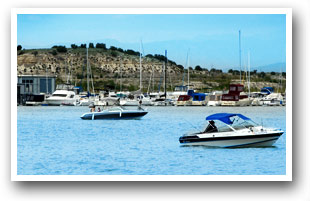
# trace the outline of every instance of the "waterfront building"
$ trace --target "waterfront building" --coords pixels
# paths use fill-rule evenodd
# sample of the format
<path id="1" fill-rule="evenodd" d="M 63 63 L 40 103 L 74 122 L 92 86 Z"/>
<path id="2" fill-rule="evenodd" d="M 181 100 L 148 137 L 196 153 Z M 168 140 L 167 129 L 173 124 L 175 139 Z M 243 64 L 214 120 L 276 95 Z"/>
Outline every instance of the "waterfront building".
<path id="1" fill-rule="evenodd" d="M 22 104 L 22 105 L 26 104 L 27 101 L 34 102 L 40 102 L 44 101 L 44 95 L 48 94 L 52 94 L 55 91 L 56 87 L 56 76 L 52 75 L 53 76 L 39 75 L 18 75 L 17 78 L 17 104 Z"/>

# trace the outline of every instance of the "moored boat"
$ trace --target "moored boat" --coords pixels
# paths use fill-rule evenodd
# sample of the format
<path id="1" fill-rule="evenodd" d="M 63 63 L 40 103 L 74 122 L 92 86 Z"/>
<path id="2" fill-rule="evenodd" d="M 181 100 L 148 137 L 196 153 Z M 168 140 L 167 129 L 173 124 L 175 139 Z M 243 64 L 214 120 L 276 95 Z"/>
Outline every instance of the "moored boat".
<path id="1" fill-rule="evenodd" d="M 241 114 L 231 113 L 217 113 L 207 117 L 206 119 L 209 123 L 205 130 L 201 132 L 192 134 L 187 134 L 180 137 L 179 140 L 180 143 L 186 145 L 203 145 L 207 146 L 228 148 L 231 147 L 261 147 L 272 146 L 284 132 L 283 130 L 271 128 L 266 128 L 257 124 L 247 117 Z"/>
<path id="2" fill-rule="evenodd" d="M 46 101 L 48 105 L 60 106 L 61 105 L 77 105 L 79 101 L 79 99 L 73 89 L 75 87 L 72 85 L 67 84 L 63 84 L 61 85 L 57 85 L 56 91 L 50 97 L 46 98 Z"/>
<path id="3" fill-rule="evenodd" d="M 241 84 L 232 84 L 229 86 L 229 90 L 228 94 L 223 94 L 222 97 L 221 102 L 221 106 L 247 106 L 251 105 L 252 101 L 243 91 L 244 90 L 244 86 Z"/>

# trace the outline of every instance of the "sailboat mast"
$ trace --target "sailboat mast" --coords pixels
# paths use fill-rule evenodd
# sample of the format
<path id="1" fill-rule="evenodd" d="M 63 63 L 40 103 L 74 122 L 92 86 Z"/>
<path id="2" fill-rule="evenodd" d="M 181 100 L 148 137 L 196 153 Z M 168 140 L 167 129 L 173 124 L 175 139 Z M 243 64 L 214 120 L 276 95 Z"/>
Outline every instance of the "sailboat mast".
<path id="1" fill-rule="evenodd" d="M 239 30 L 239 60 L 240 74 L 240 85 L 241 83 L 241 30 Z"/>
<path id="2" fill-rule="evenodd" d="M 250 80 L 250 71 L 251 73 L 250 68 L 250 52 L 248 52 L 248 69 L 249 73 L 248 80 L 248 84 L 249 96 L 250 98 L 250 89 L 251 85 Z"/>
<path id="3" fill-rule="evenodd" d="M 89 86 L 89 73 L 90 73 L 89 69 L 88 56 L 88 48 L 86 48 L 87 62 L 86 61 L 87 65 L 87 92 L 89 92 L 90 91 Z"/>
<path id="4" fill-rule="evenodd" d="M 142 58 L 142 54 L 141 50 L 142 52 L 141 48 L 142 49 L 141 45 L 142 41 L 140 44 L 140 54 L 138 55 L 140 55 L 139 59 L 140 65 L 140 90 L 142 93 L 142 60 L 141 62 Z"/>
<path id="5" fill-rule="evenodd" d="M 188 52 L 187 59 L 188 73 L 188 86 L 187 91 L 189 89 L 190 81 L 189 80 L 190 76 L 189 71 L 190 71 L 189 64 L 189 55 L 188 57 L 189 53 L 189 50 Z"/>
<path id="6" fill-rule="evenodd" d="M 122 91 L 122 62 L 120 62 L 120 91 Z"/>
<path id="7" fill-rule="evenodd" d="M 164 73 L 164 80 L 165 82 L 164 86 L 164 90 L 165 100 L 167 95 L 166 92 L 166 78 L 167 64 L 167 50 L 165 50 L 165 58 Z"/>

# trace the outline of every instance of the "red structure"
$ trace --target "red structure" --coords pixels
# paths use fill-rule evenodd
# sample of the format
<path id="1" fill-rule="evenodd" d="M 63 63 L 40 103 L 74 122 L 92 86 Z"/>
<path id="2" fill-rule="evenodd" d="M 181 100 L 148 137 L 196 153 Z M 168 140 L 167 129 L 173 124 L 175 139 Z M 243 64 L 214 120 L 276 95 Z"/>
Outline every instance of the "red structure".
<path id="1" fill-rule="evenodd" d="M 240 84 L 230 84 L 229 89 L 229 90 L 228 94 L 223 94 L 222 97 L 222 101 L 239 101 L 241 99 L 248 98 L 248 96 L 246 95 L 240 95 L 240 93 L 244 91 L 244 85 Z"/>

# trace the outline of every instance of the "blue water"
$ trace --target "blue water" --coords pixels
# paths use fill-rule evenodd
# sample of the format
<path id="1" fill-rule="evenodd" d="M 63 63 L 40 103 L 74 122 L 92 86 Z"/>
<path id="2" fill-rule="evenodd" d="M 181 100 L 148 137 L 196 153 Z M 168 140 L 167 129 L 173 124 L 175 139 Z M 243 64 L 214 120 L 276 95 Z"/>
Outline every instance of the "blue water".
<path id="1" fill-rule="evenodd" d="M 263 148 L 237 148 L 233 149 L 215 148 L 210 148 L 202 146 L 181 146 L 177 138 L 188 132 L 195 132 L 205 126 L 205 116 L 219 112 L 238 112 L 265 126 L 279 128 L 285 131 L 286 125 L 285 107 L 147 107 L 149 113 L 140 120 L 81 120 L 80 115 L 89 111 L 88 107 L 22 107 L 18 108 L 17 139 L 17 167 L 18 175 L 286 175 L 286 134 L 282 135 L 273 147 Z"/>

